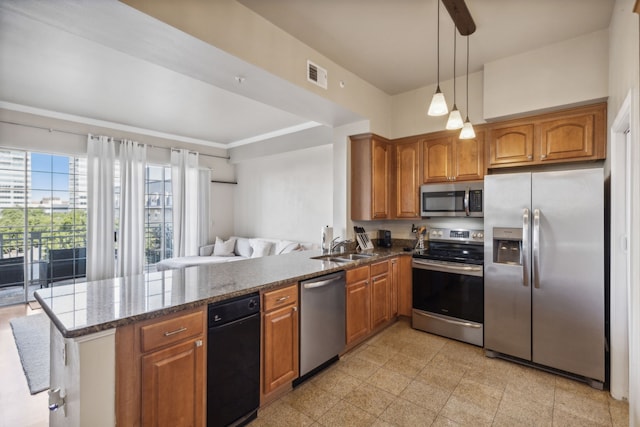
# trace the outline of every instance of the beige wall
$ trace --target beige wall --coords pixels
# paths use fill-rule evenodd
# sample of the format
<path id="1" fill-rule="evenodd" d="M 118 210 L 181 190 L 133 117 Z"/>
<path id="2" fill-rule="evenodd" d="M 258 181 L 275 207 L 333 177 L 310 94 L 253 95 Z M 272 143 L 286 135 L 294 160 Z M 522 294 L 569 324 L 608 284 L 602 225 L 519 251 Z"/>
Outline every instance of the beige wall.
<path id="1" fill-rule="evenodd" d="M 233 55 L 313 93 L 340 105 L 370 120 L 372 131 L 387 136 L 390 131 L 390 97 L 386 94 L 272 24 L 249 9 L 234 0 L 203 1 L 199 0 L 183 0 L 179 2 L 144 0 L 121 0 L 133 7 Z M 328 70 L 329 86 L 327 90 L 318 87 L 306 81 L 306 65 L 308 59 Z M 345 81 L 345 88 L 340 88 L 339 81 Z"/>
<path id="2" fill-rule="evenodd" d="M 608 30 L 603 30 L 527 52 L 501 59 L 485 64 L 484 73 L 484 119 L 489 120 L 510 117 L 526 113 L 549 110 L 555 107 L 577 105 L 607 98 L 608 91 Z"/>

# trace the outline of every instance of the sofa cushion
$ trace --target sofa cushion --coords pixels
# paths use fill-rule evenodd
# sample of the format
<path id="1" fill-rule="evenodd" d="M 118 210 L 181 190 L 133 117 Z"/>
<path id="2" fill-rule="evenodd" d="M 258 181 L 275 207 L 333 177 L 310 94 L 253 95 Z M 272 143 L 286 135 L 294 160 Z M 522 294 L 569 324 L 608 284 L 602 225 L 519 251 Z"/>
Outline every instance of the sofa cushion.
<path id="1" fill-rule="evenodd" d="M 300 250 L 300 244 L 297 242 L 283 240 L 276 243 L 276 247 L 275 252 L 276 255 L 289 253 L 298 250 Z"/>
<path id="2" fill-rule="evenodd" d="M 208 244 L 210 245 L 205 245 L 200 247 L 199 250 L 199 256 L 211 256 L 213 253 L 214 248 L 215 244 Z"/>
<path id="3" fill-rule="evenodd" d="M 251 258 L 256 258 L 270 255 L 273 247 L 275 243 L 260 239 L 250 239 L 251 246 L 253 250 L 252 253 Z"/>
<path id="4" fill-rule="evenodd" d="M 249 238 L 238 237 L 236 242 L 236 246 L 235 251 L 236 255 L 241 256 L 246 258 L 250 258 L 252 254 L 252 249 L 251 244 Z"/>
<path id="5" fill-rule="evenodd" d="M 219 256 L 228 257 L 236 255 L 234 251 L 236 242 L 236 238 L 230 238 L 226 241 L 224 241 L 217 236 L 213 252 L 213 256 Z"/>

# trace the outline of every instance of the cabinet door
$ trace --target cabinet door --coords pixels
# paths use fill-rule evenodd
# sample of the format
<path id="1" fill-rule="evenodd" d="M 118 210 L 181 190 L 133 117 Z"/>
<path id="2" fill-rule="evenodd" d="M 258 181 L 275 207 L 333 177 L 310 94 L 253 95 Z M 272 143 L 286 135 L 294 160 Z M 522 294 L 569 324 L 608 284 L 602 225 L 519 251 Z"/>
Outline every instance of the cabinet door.
<path id="1" fill-rule="evenodd" d="M 386 219 L 390 218 L 389 188 L 390 183 L 391 151 L 390 144 L 384 141 L 373 139 L 372 144 L 372 207 L 371 205 L 373 219 Z"/>
<path id="2" fill-rule="evenodd" d="M 371 329 L 374 330 L 379 326 L 390 320 L 390 282 L 388 273 L 387 273 L 371 278 Z"/>
<path id="3" fill-rule="evenodd" d="M 299 332 L 298 313 L 296 305 L 290 305 L 263 314 L 264 340 L 264 374 L 263 383 L 264 393 L 267 394 L 281 385 L 291 381 L 298 377 L 299 369 L 298 346 Z"/>
<path id="4" fill-rule="evenodd" d="M 423 183 L 442 182 L 450 181 L 453 176 L 452 164 L 453 152 L 453 138 L 449 136 L 440 138 L 427 140 L 423 140 Z"/>
<path id="5" fill-rule="evenodd" d="M 396 145 L 396 203 L 395 216 L 398 218 L 420 218 L 419 195 L 420 179 L 419 175 L 420 159 L 420 143 L 417 141 L 412 143 L 402 143 Z"/>
<path id="6" fill-rule="evenodd" d="M 489 163 L 491 166 L 518 163 L 525 163 L 533 161 L 533 148 L 534 128 L 532 124 L 504 127 L 500 128 L 495 128 L 490 131 L 489 144 Z"/>
<path id="7" fill-rule="evenodd" d="M 352 283 L 348 283 L 346 287 L 346 341 L 347 345 L 367 335 L 370 331 L 370 306 L 369 283 L 368 278 Z"/>
<path id="8" fill-rule="evenodd" d="M 579 116 L 560 119 L 540 123 L 539 157 L 542 162 L 546 161 L 566 159 L 587 159 L 593 157 L 595 148 L 594 127 L 595 118 L 593 114 L 588 114 Z"/>
<path id="9" fill-rule="evenodd" d="M 398 314 L 398 290 L 400 267 L 398 258 L 394 258 L 389 261 L 390 265 L 390 316 L 395 318 Z"/>
<path id="10" fill-rule="evenodd" d="M 455 173 L 454 178 L 456 181 L 477 180 L 483 179 L 484 175 L 484 154 L 483 133 L 478 131 L 476 139 L 457 140 L 455 143 L 455 151 L 453 157 L 454 164 L 453 167 Z"/>
<path id="11" fill-rule="evenodd" d="M 142 426 L 199 426 L 204 425 L 204 413 L 205 409 L 203 400 L 205 381 L 205 359 L 203 342 L 201 338 L 187 341 L 183 343 L 142 356 Z"/>
<path id="12" fill-rule="evenodd" d="M 411 316 L 412 306 L 412 258 L 409 256 L 401 256 L 399 259 L 399 271 L 398 294 L 398 314 L 404 316 Z"/>

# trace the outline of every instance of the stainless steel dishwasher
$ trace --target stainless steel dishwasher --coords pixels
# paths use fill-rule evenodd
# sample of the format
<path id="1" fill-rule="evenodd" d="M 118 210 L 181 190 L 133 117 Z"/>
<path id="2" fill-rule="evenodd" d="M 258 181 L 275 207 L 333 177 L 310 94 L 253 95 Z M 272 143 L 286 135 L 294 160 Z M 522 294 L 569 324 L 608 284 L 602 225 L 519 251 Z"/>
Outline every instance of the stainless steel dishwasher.
<path id="1" fill-rule="evenodd" d="M 346 273 L 343 271 L 300 282 L 300 378 L 293 382 L 295 386 L 337 360 L 340 352 L 344 349 L 346 341 L 345 322 Z"/>

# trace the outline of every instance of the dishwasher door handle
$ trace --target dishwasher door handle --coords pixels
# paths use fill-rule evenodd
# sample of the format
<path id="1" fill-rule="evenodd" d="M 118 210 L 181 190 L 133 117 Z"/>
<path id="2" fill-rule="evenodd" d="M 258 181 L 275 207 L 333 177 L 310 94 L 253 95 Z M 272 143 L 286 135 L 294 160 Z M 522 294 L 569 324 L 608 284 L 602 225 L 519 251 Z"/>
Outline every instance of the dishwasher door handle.
<path id="1" fill-rule="evenodd" d="M 338 279 L 328 279 L 330 280 L 326 280 L 311 282 L 304 283 L 303 286 L 306 289 L 310 289 L 322 287 L 331 285 L 335 283 L 339 285 L 342 281 Z"/>

